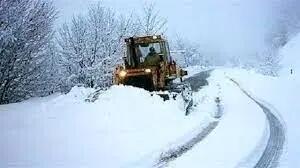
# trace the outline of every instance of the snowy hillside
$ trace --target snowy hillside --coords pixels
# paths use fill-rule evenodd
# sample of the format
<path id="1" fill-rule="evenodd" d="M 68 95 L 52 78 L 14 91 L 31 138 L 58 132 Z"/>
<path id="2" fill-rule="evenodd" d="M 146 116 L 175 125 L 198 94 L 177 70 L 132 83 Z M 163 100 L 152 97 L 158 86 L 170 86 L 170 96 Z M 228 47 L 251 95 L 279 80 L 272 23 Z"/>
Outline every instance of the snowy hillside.
<path id="1" fill-rule="evenodd" d="M 299 55 L 300 51 L 300 34 L 299 34 L 294 37 L 280 50 L 280 54 L 282 58 L 282 64 L 283 68 L 281 72 L 281 75 L 285 76 L 289 76 L 290 74 L 290 70 L 293 69 L 294 73 L 294 75 L 300 76 L 300 59 Z"/>

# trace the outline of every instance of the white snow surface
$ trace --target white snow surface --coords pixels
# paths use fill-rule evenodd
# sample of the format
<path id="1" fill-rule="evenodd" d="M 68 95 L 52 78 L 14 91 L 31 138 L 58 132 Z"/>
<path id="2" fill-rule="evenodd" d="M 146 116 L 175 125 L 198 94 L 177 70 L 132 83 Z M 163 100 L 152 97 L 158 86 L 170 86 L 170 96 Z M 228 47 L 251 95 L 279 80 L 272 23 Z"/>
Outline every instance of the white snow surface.
<path id="1" fill-rule="evenodd" d="M 69 93 L 65 95 L 58 94 L 48 97 L 31 99 L 27 101 L 19 103 L 0 106 L 0 167 L 131 167 L 138 164 L 144 163 L 145 167 L 147 156 L 159 157 L 160 152 L 167 150 L 169 146 L 175 145 L 186 137 L 191 136 L 195 130 L 201 130 L 211 119 L 210 112 L 214 109 L 208 109 L 209 112 L 195 113 L 188 117 L 184 115 L 182 103 L 180 100 L 173 100 L 164 102 L 159 96 L 151 96 L 150 93 L 142 89 L 122 86 L 114 86 L 100 95 L 98 100 L 94 103 L 88 103 L 83 100 L 95 90 L 76 87 Z"/>
<path id="2" fill-rule="evenodd" d="M 287 148 L 281 160 L 280 167 L 300 167 L 298 157 L 300 153 L 298 146 L 299 138 L 298 123 L 300 105 L 296 102 L 300 97 L 297 91 L 300 86 L 300 79 L 295 75 L 276 77 L 271 77 L 260 75 L 254 72 L 240 69 L 223 69 L 219 68 L 213 71 L 208 85 L 193 95 L 196 105 L 189 116 L 184 116 L 182 100 L 163 101 L 159 96 L 152 96 L 145 90 L 132 87 L 114 86 L 101 94 L 96 102 L 88 103 L 83 100 L 95 90 L 75 86 L 69 94 L 56 94 L 43 98 L 35 98 L 19 103 L 4 105 L 0 105 L 0 167 L 149 167 L 153 166 L 159 157 L 161 153 L 182 145 L 196 135 L 211 122 L 218 120 L 214 118 L 216 110 L 214 99 L 220 96 L 223 116 L 219 120 L 218 126 L 204 140 L 200 142 L 189 151 L 174 161 L 169 163 L 169 167 L 208 167 L 215 168 L 222 167 L 226 168 L 243 166 L 250 167 L 256 163 L 263 150 L 269 134 L 266 118 L 261 108 L 239 90 L 227 77 L 233 78 L 254 97 L 267 102 L 277 110 L 276 114 L 286 125 L 288 137 Z M 201 68 L 196 67 L 188 69 L 195 75 Z"/>
<path id="3" fill-rule="evenodd" d="M 267 101 L 276 111 L 277 115 L 284 123 L 287 130 L 287 139 L 285 152 L 281 162 L 281 167 L 300 167 L 300 163 L 299 159 L 300 153 L 299 143 L 300 137 L 299 127 L 300 127 L 299 123 L 300 113 L 299 115 L 300 105 L 298 101 L 300 98 L 299 90 L 300 86 L 300 78 L 296 75 L 285 76 L 275 77 L 269 77 L 257 74 L 254 72 L 235 69 L 237 70 L 228 70 L 227 74 L 229 75 L 237 81 L 247 90 L 259 100 Z"/>
<path id="4" fill-rule="evenodd" d="M 190 151 L 170 164 L 169 167 L 220 167 L 253 167 L 261 155 L 265 147 L 269 134 L 267 121 L 261 108 L 245 95 L 231 82 L 227 78 L 232 78 L 240 84 L 242 88 L 248 92 L 257 100 L 266 104 L 283 124 L 286 131 L 287 137 L 282 155 L 279 163 L 279 167 L 300 167 L 300 163 L 299 159 L 300 153 L 299 143 L 300 137 L 300 133 L 298 129 L 300 125 L 298 120 L 300 116 L 299 112 L 300 106 L 298 102 L 300 95 L 298 91 L 300 87 L 300 79 L 298 74 L 284 74 L 278 77 L 265 76 L 257 73 L 253 70 L 218 68 L 212 74 L 209 81 L 212 86 L 215 82 L 221 86 L 224 115 L 221 119 L 217 128 L 205 139 Z M 291 57 L 295 48 L 285 47 L 281 50 L 287 57 Z M 298 45 L 293 41 L 294 45 Z"/>
<path id="5" fill-rule="evenodd" d="M 215 85 L 220 87 L 221 94 L 221 99 L 223 107 L 223 116 L 215 130 L 206 138 L 202 142 L 198 144 L 190 151 L 170 164 L 169 167 L 174 167 L 178 168 L 187 167 L 191 168 L 194 167 L 209 167 L 214 168 L 235 167 L 240 165 L 242 161 L 247 159 L 250 163 L 246 164 L 253 166 L 262 152 L 262 150 L 257 149 L 260 144 L 264 143 L 266 135 L 266 129 L 267 127 L 266 118 L 262 110 L 250 99 L 245 95 L 228 79 L 226 77 L 223 70 L 215 70 L 209 80 L 210 85 Z M 255 150 L 257 153 L 257 157 L 251 160 L 248 159 L 249 155 Z"/>

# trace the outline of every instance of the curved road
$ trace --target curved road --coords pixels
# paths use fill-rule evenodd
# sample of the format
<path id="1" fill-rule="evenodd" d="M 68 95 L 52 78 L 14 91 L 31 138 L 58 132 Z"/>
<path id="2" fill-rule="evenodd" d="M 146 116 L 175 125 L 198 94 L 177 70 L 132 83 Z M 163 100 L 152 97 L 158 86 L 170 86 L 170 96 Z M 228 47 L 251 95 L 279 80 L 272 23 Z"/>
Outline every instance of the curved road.
<path id="1" fill-rule="evenodd" d="M 271 109 L 268 105 L 262 103 L 254 98 L 245 90 L 240 86 L 238 82 L 230 78 L 230 80 L 234 83 L 240 88 L 242 92 L 255 102 L 264 112 L 268 121 L 269 127 L 269 136 L 264 150 L 261 156 L 258 160 L 254 167 L 255 168 L 274 168 L 278 166 L 280 158 L 284 148 L 284 144 L 286 139 L 285 129 L 282 122 L 275 116 Z M 218 125 L 218 121 L 214 121 L 216 122 L 211 123 L 201 132 L 198 135 L 182 146 L 180 146 L 176 149 L 172 149 L 165 153 L 162 153 L 157 164 L 156 163 L 155 167 L 165 167 L 170 161 L 174 160 L 191 149 L 195 145 L 201 141 Z M 208 85 L 207 79 L 210 75 L 211 70 L 207 71 L 204 71 L 184 80 L 190 83 L 193 91 L 197 91 L 203 87 L 203 86 Z"/>
<path id="2" fill-rule="evenodd" d="M 270 128 L 270 136 L 266 147 L 261 158 L 259 160 L 255 166 L 255 168 L 270 168 L 277 167 L 278 163 L 279 160 L 283 150 L 285 139 L 285 131 L 281 123 L 278 119 L 267 107 L 260 103 L 256 101 L 255 101 L 263 110 L 265 113 L 269 122 Z"/>
<path id="3" fill-rule="evenodd" d="M 262 109 L 266 116 L 269 124 L 269 130 L 270 134 L 265 148 L 262 155 L 259 159 L 257 163 L 255 164 L 254 168 L 273 168 L 278 166 L 280 157 L 282 153 L 283 150 L 286 137 L 285 134 L 285 129 L 282 123 L 281 122 L 268 107 L 257 100 L 255 99 L 239 85 L 239 83 L 232 79 L 229 79 L 234 83 L 251 99 Z"/>

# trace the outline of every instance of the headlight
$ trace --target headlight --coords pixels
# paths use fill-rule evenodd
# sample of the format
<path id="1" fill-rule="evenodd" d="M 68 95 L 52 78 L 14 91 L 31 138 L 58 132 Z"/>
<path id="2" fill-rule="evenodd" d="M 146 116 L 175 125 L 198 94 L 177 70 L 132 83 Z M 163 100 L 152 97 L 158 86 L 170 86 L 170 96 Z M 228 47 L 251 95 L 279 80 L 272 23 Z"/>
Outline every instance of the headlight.
<path id="1" fill-rule="evenodd" d="M 123 70 L 119 72 L 119 76 L 122 78 L 124 78 L 127 74 L 127 72 Z"/>
<path id="2" fill-rule="evenodd" d="M 155 40 L 159 38 L 157 36 L 153 36 L 154 41 Z"/>
<path id="3" fill-rule="evenodd" d="M 151 73 L 151 69 L 145 69 L 146 74 L 147 73 Z"/>

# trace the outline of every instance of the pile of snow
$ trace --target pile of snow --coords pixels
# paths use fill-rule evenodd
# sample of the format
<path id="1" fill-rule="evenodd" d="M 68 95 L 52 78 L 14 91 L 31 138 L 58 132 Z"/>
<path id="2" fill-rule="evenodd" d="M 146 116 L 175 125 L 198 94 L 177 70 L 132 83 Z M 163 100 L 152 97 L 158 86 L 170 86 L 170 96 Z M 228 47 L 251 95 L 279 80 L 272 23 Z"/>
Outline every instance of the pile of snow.
<path id="1" fill-rule="evenodd" d="M 130 167 L 144 163 L 144 168 L 148 156 L 156 160 L 160 153 L 185 138 L 191 136 L 195 130 L 200 131 L 211 119 L 210 111 L 214 110 L 206 106 L 207 112 L 202 112 L 198 111 L 186 117 L 180 100 L 163 101 L 159 96 L 153 96 L 145 90 L 131 87 L 119 86 L 114 86 L 101 94 L 96 102 L 90 103 L 83 101 L 95 90 L 78 87 L 73 88 L 70 93 L 40 98 L 31 99 L 25 102 L 0 106 L 0 167 Z"/>

